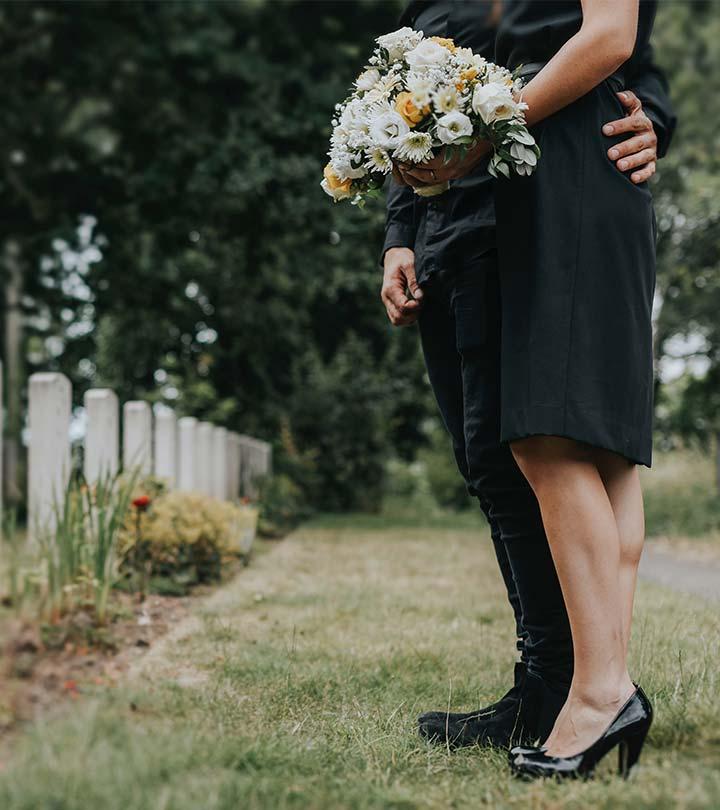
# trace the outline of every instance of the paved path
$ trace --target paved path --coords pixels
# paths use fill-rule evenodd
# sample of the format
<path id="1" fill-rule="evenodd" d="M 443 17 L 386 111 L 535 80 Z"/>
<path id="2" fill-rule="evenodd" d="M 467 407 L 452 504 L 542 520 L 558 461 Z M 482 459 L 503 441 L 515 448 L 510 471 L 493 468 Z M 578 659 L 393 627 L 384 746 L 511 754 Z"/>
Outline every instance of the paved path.
<path id="1" fill-rule="evenodd" d="M 654 548 L 652 541 L 645 546 L 639 570 L 641 578 L 681 591 L 710 599 L 720 600 L 720 562 L 691 559 L 669 550 Z"/>

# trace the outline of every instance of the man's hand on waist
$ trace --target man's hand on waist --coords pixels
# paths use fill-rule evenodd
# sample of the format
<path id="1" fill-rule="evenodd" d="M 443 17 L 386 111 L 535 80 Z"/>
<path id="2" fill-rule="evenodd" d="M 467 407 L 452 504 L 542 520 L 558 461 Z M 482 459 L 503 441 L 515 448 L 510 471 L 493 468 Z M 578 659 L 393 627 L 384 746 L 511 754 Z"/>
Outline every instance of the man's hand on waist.
<path id="1" fill-rule="evenodd" d="M 627 139 L 615 145 L 608 150 L 608 157 L 615 162 L 618 169 L 623 172 L 634 169 L 629 178 L 636 184 L 647 181 L 656 172 L 657 150 L 657 139 L 652 120 L 643 112 L 641 100 L 631 91 L 617 92 L 617 96 L 623 106 L 628 112 L 624 118 L 609 122 L 603 126 L 603 133 L 609 137 L 628 132 Z"/>

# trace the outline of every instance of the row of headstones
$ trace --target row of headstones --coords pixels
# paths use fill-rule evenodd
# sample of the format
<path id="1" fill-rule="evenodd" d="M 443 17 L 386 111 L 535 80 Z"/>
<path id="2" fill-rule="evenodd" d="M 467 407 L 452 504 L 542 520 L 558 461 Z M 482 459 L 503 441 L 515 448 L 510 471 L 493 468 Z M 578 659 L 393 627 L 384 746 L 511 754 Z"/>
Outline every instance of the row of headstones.
<path id="1" fill-rule="evenodd" d="M 139 469 L 142 474 L 153 474 L 165 480 L 169 488 L 203 493 L 223 500 L 233 500 L 241 496 L 256 497 L 258 480 L 271 473 L 271 446 L 267 443 L 191 417 L 177 418 L 170 408 L 160 408 L 154 413 L 148 402 L 131 400 L 123 405 L 122 453 L 120 446 L 120 411 L 117 395 L 110 389 L 90 389 L 85 393 L 86 429 L 84 444 L 83 468 L 85 479 L 92 485 L 100 476 L 117 473 L 121 457 L 123 469 Z M 28 496 L 29 525 L 46 525 L 53 522 L 53 513 L 68 483 L 71 466 L 70 424 L 71 420 L 72 392 L 70 381 L 60 373 L 38 373 L 31 376 L 29 382 Z"/>

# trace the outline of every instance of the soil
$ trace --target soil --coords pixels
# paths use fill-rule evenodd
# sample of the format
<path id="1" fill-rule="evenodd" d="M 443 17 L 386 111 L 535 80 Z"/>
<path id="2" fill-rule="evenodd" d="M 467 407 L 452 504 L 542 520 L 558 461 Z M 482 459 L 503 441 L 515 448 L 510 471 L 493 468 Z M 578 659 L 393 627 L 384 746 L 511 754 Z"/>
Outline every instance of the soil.
<path id="1" fill-rule="evenodd" d="M 141 602 L 133 595 L 118 592 L 113 600 L 113 617 L 104 628 L 96 628 L 90 613 L 79 612 L 56 624 L 42 626 L 16 620 L 4 622 L 0 630 L 4 640 L 0 662 L 0 742 L 4 742 L 20 723 L 34 719 L 42 712 L 56 707 L 62 701 L 76 699 L 96 685 L 112 686 L 117 684 L 128 670 L 156 641 L 184 619 L 195 596 L 163 596 L 151 595 Z"/>

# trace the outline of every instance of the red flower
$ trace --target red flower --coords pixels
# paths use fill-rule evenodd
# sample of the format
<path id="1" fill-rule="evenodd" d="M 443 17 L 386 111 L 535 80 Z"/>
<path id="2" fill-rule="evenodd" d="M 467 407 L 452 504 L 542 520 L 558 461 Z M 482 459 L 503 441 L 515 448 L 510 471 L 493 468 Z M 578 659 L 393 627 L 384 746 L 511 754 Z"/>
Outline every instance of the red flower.
<path id="1" fill-rule="evenodd" d="M 140 511 L 145 511 L 151 503 L 151 498 L 147 495 L 140 495 L 131 502 L 133 506 Z"/>

